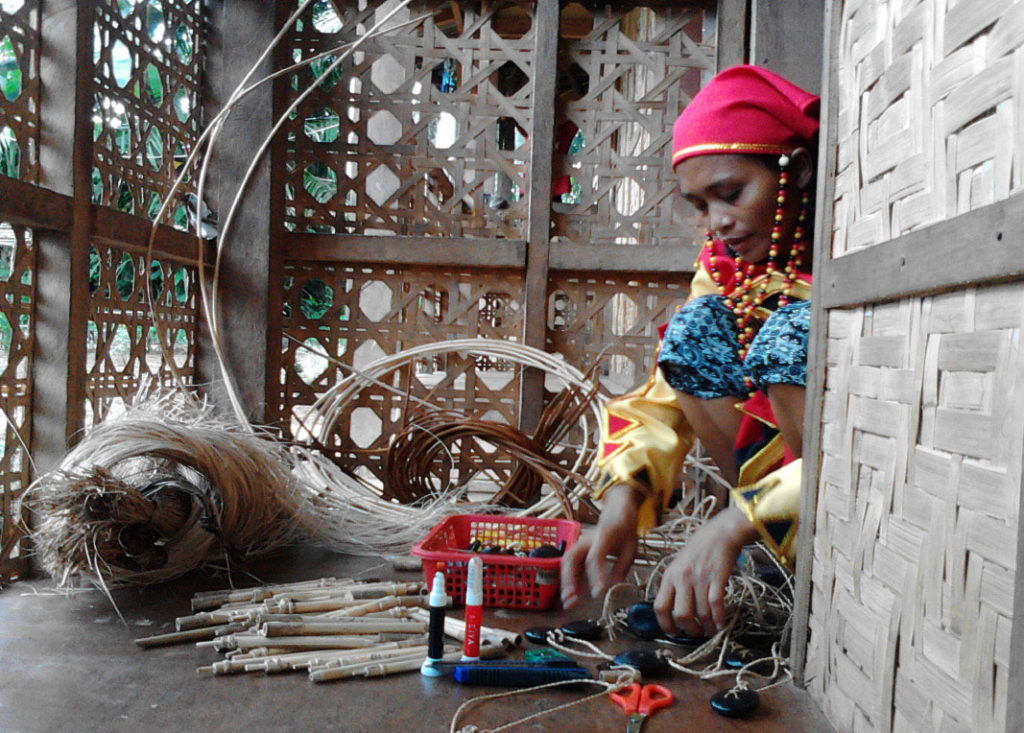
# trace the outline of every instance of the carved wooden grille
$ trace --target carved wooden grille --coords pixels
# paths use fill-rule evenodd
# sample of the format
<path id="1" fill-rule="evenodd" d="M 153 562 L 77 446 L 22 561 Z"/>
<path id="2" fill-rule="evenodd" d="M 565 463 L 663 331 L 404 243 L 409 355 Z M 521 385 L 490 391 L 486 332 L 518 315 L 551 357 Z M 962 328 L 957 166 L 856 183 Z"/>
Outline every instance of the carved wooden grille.
<path id="1" fill-rule="evenodd" d="M 93 108 L 94 146 L 93 202 L 153 219 L 195 142 L 199 133 L 203 30 L 201 0 L 110 0 L 98 3 L 95 26 L 94 104 Z M 182 227 L 187 221 L 183 201 L 177 201 L 168 209 L 175 224 Z"/>
<path id="2" fill-rule="evenodd" d="M 584 275 L 569 273 L 553 273 L 549 281 L 547 328 L 547 349 L 563 354 L 568 362 L 582 369 L 589 367 L 599 357 L 602 361 L 600 376 L 603 385 L 613 394 L 621 394 L 644 380 L 654 367 L 654 357 L 659 339 L 657 327 L 670 320 L 676 308 L 684 303 L 689 292 L 688 281 L 662 275 L 627 276 L 614 274 Z"/>
<path id="3" fill-rule="evenodd" d="M 34 279 L 36 251 L 30 230 L 0 222 L 0 425 L 3 431 L 0 446 L 0 577 L 11 579 L 17 576 L 22 560 L 19 544 L 21 533 L 13 507 L 31 478 L 27 449 L 31 434 L 32 356 L 34 340 L 34 314 L 35 292 Z"/>
<path id="4" fill-rule="evenodd" d="M 690 240 L 680 234 L 680 207 L 676 181 L 670 169 L 673 120 L 715 70 L 714 25 L 702 10 L 685 8 L 627 9 L 607 7 L 593 13 L 591 28 L 582 39 L 560 41 L 559 94 L 556 110 L 556 137 L 564 138 L 555 158 L 555 173 L 570 174 L 576 187 L 555 206 L 552 225 L 555 236 L 579 244 L 621 244 L 662 245 Z M 566 141 L 574 126 L 580 139 L 570 147 Z M 563 12 L 563 35 L 569 20 Z"/>
<path id="5" fill-rule="evenodd" d="M 160 325 L 164 351 L 149 311 L 144 256 L 117 248 L 98 246 L 95 252 L 90 284 L 92 295 L 87 338 L 87 387 L 86 423 L 96 423 L 108 415 L 120 412 L 146 382 L 153 386 L 174 384 L 174 370 L 178 373 L 186 384 L 191 383 L 194 370 L 195 338 L 197 314 L 196 273 L 194 266 L 153 259 L 149 275 L 153 296 L 153 310 Z M 173 370 L 165 355 L 165 350 L 172 360 Z"/>
<path id="6" fill-rule="evenodd" d="M 524 135 L 532 123 L 531 54 L 536 41 L 528 3 L 485 2 L 477 9 L 465 7 L 463 32 L 447 36 L 430 16 L 418 25 L 366 43 L 307 99 L 288 128 L 288 152 L 285 162 L 286 227 L 291 230 L 339 233 L 523 238 L 526 214 L 525 171 L 531 145 Z M 326 3 L 316 3 L 290 41 L 296 61 L 354 40 L 356 29 L 372 26 L 386 4 L 376 0 L 360 11 L 351 4 L 339 4 L 340 19 Z M 293 78 L 290 90 L 292 99 L 325 69 L 332 56 Z M 422 15 L 425 7 L 415 5 L 397 15 L 393 23 Z M 520 26 L 513 32 L 507 30 L 512 15 Z M 504 203 L 499 208 L 497 193 L 502 193 Z"/>
<path id="7" fill-rule="evenodd" d="M 20 2 L 9 1 L 0 4 L 0 174 L 33 182 L 38 180 L 39 86 L 39 0 L 27 0 Z"/>
<path id="8" fill-rule="evenodd" d="M 372 361 L 418 345 L 458 338 L 481 337 L 516 340 L 523 329 L 516 295 L 522 288 L 522 277 L 432 268 L 392 268 L 302 263 L 286 266 L 282 359 L 282 394 L 278 407 L 288 438 L 309 439 L 304 426 L 310 404 L 351 371 L 336 362 L 360 369 Z M 456 355 L 418 361 L 411 370 L 401 370 L 388 380 L 396 392 L 373 388 L 363 389 L 331 435 L 325 451 L 362 476 L 381 478 L 384 455 L 390 437 L 402 428 L 401 417 L 408 395 L 423 398 L 429 391 L 431 404 L 514 425 L 518 419 L 519 374 L 500 364 L 483 365 Z M 474 449 L 467 451 L 455 483 L 460 483 L 481 469 L 509 465 L 506 457 L 486 455 Z"/>

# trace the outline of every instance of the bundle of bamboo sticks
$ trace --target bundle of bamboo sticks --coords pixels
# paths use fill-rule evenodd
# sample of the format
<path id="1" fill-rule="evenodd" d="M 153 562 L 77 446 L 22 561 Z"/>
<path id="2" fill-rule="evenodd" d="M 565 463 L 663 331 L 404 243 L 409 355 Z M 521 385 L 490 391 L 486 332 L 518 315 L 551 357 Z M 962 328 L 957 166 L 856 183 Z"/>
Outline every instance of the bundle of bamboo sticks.
<path id="1" fill-rule="evenodd" d="M 356 677 L 384 676 L 419 669 L 427 653 L 428 614 L 425 607 L 424 582 L 399 582 L 332 577 L 239 590 L 222 590 L 199 593 L 192 598 L 193 614 L 175 619 L 176 632 L 136 639 L 134 643 L 145 648 L 188 642 L 224 653 L 224 659 L 198 668 L 198 674 L 219 675 L 260 672 L 271 673 L 305 670 L 314 682 Z M 519 633 L 486 627 L 481 630 L 481 657 L 496 657 L 522 642 Z M 445 635 L 459 641 L 465 639 L 465 623 L 451 616 L 445 620 Z M 445 650 L 446 661 L 456 661 L 462 651 L 456 645 Z"/>

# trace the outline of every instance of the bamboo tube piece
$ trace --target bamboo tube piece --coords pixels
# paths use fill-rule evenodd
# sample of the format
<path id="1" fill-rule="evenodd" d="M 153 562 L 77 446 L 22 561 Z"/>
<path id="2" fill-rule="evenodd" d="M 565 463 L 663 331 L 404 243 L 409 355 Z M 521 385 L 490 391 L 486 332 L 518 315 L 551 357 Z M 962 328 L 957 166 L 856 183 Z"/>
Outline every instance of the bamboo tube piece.
<path id="1" fill-rule="evenodd" d="M 247 666 L 269 658 L 291 663 L 314 659 L 323 659 L 325 664 L 335 660 L 342 660 L 357 655 L 364 655 L 370 653 L 367 649 L 345 649 L 285 652 L 277 654 L 267 654 L 263 648 L 254 648 L 229 659 L 197 668 L 197 674 L 209 673 L 217 676 L 245 672 Z M 417 649 L 425 648 L 421 639 L 409 639 L 401 641 L 383 643 L 373 648 L 374 653 L 396 650 Z"/>
<path id="2" fill-rule="evenodd" d="M 522 642 L 522 636 L 517 632 L 491 627 L 481 626 L 481 639 L 490 638 L 506 646 L 512 647 L 519 646 Z M 445 634 L 461 641 L 465 640 L 465 622 L 461 619 L 445 616 Z M 412 613 L 412 618 L 423 621 L 429 622 L 429 612 L 425 609 L 418 609 Z"/>
<path id="3" fill-rule="evenodd" d="M 219 607 L 225 603 L 241 601 L 252 599 L 248 602 L 259 602 L 275 594 L 290 590 L 299 590 L 328 587 L 337 584 L 345 585 L 357 582 L 353 579 L 337 579 L 332 577 L 308 581 L 301 581 L 293 583 L 262 586 L 248 589 L 228 589 L 195 593 L 192 600 L 193 611 L 211 610 Z"/>
<path id="4" fill-rule="evenodd" d="M 416 654 L 381 662 L 373 662 L 368 664 L 358 663 L 339 667 L 321 668 L 310 670 L 310 679 L 315 682 L 321 682 L 360 676 L 369 677 L 386 676 L 420 669 L 424 658 L 423 654 Z M 499 645 L 492 645 L 488 647 L 481 647 L 481 659 L 493 658 L 504 653 L 504 648 Z M 461 658 L 462 652 L 459 648 L 445 653 L 442 658 L 444 662 L 457 662 Z"/>
<path id="5" fill-rule="evenodd" d="M 204 642 L 215 638 L 217 630 L 227 628 L 224 626 L 217 627 L 207 627 L 163 634 L 135 639 L 134 643 L 140 647 L 147 648 L 196 641 Z"/>
<path id="6" fill-rule="evenodd" d="M 306 669 L 306 670 L 331 668 L 376 662 L 398 658 L 422 658 L 426 653 L 428 647 L 424 644 L 420 646 L 387 650 L 367 650 L 355 655 L 333 658 L 324 658 L 324 655 L 315 655 L 305 660 L 289 662 L 279 661 L 280 657 L 254 661 L 245 667 L 245 672 L 253 672 L 262 671 L 269 674 Z"/>
<path id="7" fill-rule="evenodd" d="M 379 634 L 371 635 L 347 636 L 303 636 L 277 637 L 272 640 L 262 636 L 253 634 L 235 634 L 235 635 L 217 638 L 210 641 L 198 642 L 197 647 L 212 647 L 218 651 L 268 646 L 285 649 L 299 649 L 363 648 L 377 645 L 383 641 L 391 641 Z"/>
<path id="8" fill-rule="evenodd" d="M 360 605 L 344 607 L 328 614 L 332 618 L 350 617 L 361 616 L 371 613 L 388 610 L 397 607 L 419 607 L 421 602 L 418 597 L 409 596 L 401 597 L 391 596 L 367 602 Z"/>
<path id="9" fill-rule="evenodd" d="M 350 634 L 403 633 L 423 634 L 427 632 L 428 624 L 413 620 L 395 619 L 397 620 L 380 620 L 338 621 L 331 620 L 298 622 L 266 622 L 259 627 L 259 633 L 265 637 L 296 636 L 305 634 L 320 635 Z"/>

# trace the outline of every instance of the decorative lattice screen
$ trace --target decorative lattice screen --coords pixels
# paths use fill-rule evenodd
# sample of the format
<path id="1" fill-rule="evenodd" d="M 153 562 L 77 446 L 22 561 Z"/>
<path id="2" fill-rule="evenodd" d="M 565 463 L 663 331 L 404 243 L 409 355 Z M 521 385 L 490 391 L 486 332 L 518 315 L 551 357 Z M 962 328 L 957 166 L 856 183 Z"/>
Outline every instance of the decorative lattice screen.
<path id="1" fill-rule="evenodd" d="M 90 288 L 92 292 L 87 341 L 86 424 L 98 422 L 108 415 L 120 413 L 145 381 L 154 386 L 175 384 L 175 371 L 183 383 L 191 383 L 194 370 L 197 299 L 194 266 L 153 259 L 150 269 L 148 293 L 144 256 L 108 246 L 98 246 L 92 253 Z M 152 291 L 153 313 L 163 328 L 159 331 L 154 327 L 149 305 Z"/>
<path id="2" fill-rule="evenodd" d="M 17 577 L 24 565 L 19 518 L 12 509 L 31 477 L 27 446 L 31 438 L 32 352 L 34 339 L 35 261 L 36 252 L 31 229 L 13 225 L 0 219 L 0 580 Z M 38 181 L 39 93 L 39 0 L 14 1 L 0 2 L 0 175 L 32 182 Z"/>
<path id="3" fill-rule="evenodd" d="M 394 23 L 432 13 L 408 28 L 366 44 L 327 77 L 290 120 L 283 159 L 276 161 L 286 215 L 279 241 L 286 258 L 284 337 L 278 415 L 290 438 L 307 435 L 303 421 L 310 405 L 352 367 L 400 349 L 445 339 L 482 335 L 513 340 L 522 338 L 525 270 L 494 271 L 455 266 L 393 268 L 344 264 L 344 240 L 334 240 L 339 265 L 288 262 L 289 232 L 379 238 L 382 262 L 414 243 L 400 237 L 442 237 L 454 240 L 526 239 L 531 156 L 553 157 L 552 241 L 585 247 L 590 244 L 669 246 L 694 241 L 674 194 L 677 185 L 668 167 L 672 120 L 715 67 L 713 15 L 705 11 L 662 7 L 588 10 L 576 2 L 562 8 L 554 150 L 533 150 L 529 136 L 534 114 L 532 57 L 539 33 L 531 2 L 459 3 L 458 13 L 444 3 L 415 4 L 395 17 Z M 621 392 L 643 378 L 651 367 L 659 326 L 686 297 L 686 277 L 552 272 L 547 294 L 547 347 L 583 368 L 604 352 L 602 376 L 612 391 Z M 471 412 L 494 404 L 495 418 L 517 425 L 518 374 L 497 363 L 454 364 L 419 363 L 415 374 L 396 376 L 396 386 L 419 395 L 436 384 L 433 400 Z M 373 395 L 357 405 L 328 448 L 344 464 L 379 478 L 386 442 L 399 428 L 401 396 Z M 370 2 L 365 9 L 317 2 L 292 36 L 290 59 L 299 60 L 334 49 L 382 18 L 387 3 Z M 286 97 L 294 100 L 336 57 L 336 50 L 286 81 Z M 493 468 L 505 459 L 487 457 L 455 479 L 461 481 L 481 467 Z M 482 460 L 476 455 L 461 462 L 463 467 Z"/>
<path id="4" fill-rule="evenodd" d="M 173 182 L 198 136 L 201 123 L 200 97 L 202 76 L 203 13 L 201 0 L 112 0 L 97 3 L 94 44 L 93 107 L 94 145 L 93 202 L 151 219 L 155 218 Z M 168 208 L 176 225 L 182 226 L 188 221 L 183 200 L 177 200 Z"/>

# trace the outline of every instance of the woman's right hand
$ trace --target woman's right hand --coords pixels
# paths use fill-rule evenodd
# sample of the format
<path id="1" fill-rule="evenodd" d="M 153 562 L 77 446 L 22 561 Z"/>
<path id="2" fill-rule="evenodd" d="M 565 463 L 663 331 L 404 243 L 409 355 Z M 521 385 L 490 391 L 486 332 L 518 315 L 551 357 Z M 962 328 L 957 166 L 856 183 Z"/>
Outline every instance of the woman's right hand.
<path id="1" fill-rule="evenodd" d="M 638 543 L 636 530 L 638 509 L 642 499 L 636 490 L 625 484 L 619 484 L 605 492 L 602 511 L 596 526 L 586 532 L 575 545 L 566 552 L 561 562 L 561 595 L 563 607 L 570 608 L 578 602 L 582 594 L 589 588 L 591 597 L 597 598 L 604 594 L 609 587 L 623 580 L 635 557 Z M 609 560 L 609 555 L 614 556 L 614 560 Z"/>

